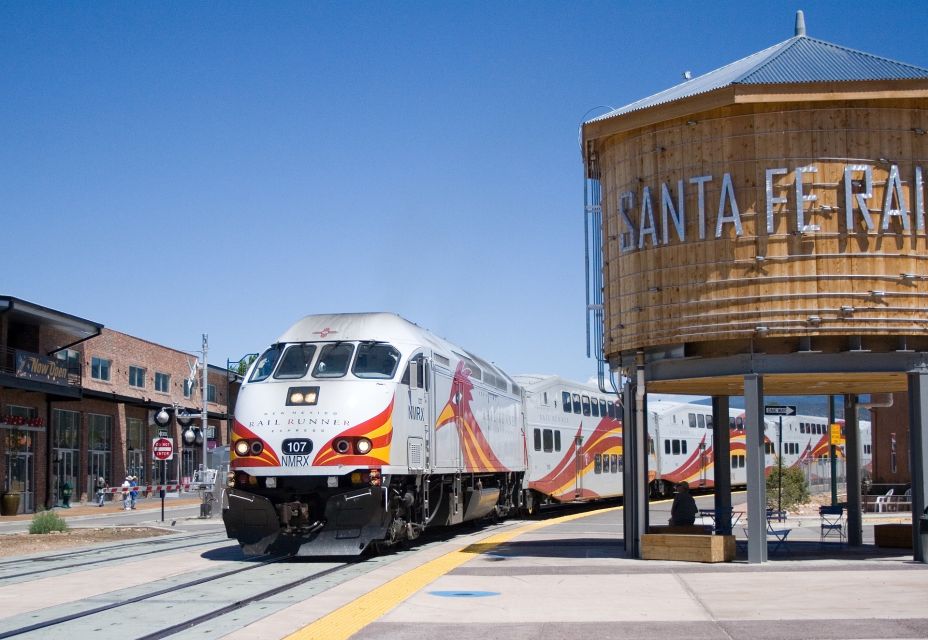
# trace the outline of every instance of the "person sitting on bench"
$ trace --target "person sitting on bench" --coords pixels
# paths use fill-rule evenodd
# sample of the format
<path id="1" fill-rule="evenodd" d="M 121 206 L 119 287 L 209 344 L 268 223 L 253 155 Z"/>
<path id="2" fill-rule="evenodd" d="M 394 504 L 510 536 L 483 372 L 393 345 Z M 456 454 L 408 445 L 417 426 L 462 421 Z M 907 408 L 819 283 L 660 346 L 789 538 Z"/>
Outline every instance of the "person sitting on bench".
<path id="1" fill-rule="evenodd" d="M 671 509 L 671 517 L 668 523 L 673 526 L 690 525 L 694 524 L 696 515 L 698 511 L 697 506 L 693 497 L 689 492 L 689 484 L 684 480 L 676 485 L 676 494 L 673 501 Z"/>

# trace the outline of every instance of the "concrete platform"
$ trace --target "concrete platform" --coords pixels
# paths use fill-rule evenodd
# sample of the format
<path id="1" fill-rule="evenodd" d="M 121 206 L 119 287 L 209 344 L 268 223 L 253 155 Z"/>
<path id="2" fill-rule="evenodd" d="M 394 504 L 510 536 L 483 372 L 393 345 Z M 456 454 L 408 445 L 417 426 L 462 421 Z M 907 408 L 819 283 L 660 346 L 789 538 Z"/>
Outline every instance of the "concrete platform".
<path id="1" fill-rule="evenodd" d="M 928 638 L 928 567 L 897 551 L 818 542 L 817 524 L 796 530 L 786 553 L 762 565 L 748 565 L 743 555 L 731 563 L 715 564 L 628 559 L 623 552 L 620 508 L 613 509 L 546 520 L 508 522 L 494 529 L 457 537 L 441 545 L 401 559 L 288 608 L 224 637 L 245 640 L 256 638 L 396 640 L 448 637 L 458 640 L 549 640 L 561 638 L 710 638 L 714 639 L 815 638 Z"/>

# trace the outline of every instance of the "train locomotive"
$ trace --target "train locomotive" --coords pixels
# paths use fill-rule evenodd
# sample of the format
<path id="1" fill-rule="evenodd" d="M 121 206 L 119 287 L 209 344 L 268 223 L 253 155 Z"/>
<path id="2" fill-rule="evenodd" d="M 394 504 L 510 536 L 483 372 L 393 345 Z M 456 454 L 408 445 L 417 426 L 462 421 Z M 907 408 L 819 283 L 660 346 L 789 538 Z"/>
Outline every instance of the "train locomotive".
<path id="1" fill-rule="evenodd" d="M 520 386 L 494 365 L 396 315 L 388 313 L 309 315 L 292 326 L 252 364 L 245 376 L 234 411 L 224 521 L 227 532 L 248 554 L 281 553 L 296 555 L 356 555 L 371 547 L 381 547 L 416 538 L 428 526 L 449 525 L 496 515 L 504 516 L 523 505 L 526 466 Z"/>

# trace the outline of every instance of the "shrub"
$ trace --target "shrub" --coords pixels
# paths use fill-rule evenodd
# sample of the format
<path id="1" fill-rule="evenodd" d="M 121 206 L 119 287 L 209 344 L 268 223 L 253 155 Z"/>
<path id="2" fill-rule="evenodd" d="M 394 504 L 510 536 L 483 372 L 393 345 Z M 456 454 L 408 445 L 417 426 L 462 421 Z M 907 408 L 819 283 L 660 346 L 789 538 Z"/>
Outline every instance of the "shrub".
<path id="1" fill-rule="evenodd" d="M 64 519 L 53 511 L 43 511 L 35 514 L 29 529 L 30 534 L 44 534 L 54 531 L 63 532 L 68 530 L 68 526 Z"/>
<path id="2" fill-rule="evenodd" d="M 810 496 L 804 473 L 798 468 L 785 466 L 782 470 L 782 500 L 781 505 L 782 509 L 787 510 L 797 505 L 806 503 Z M 781 475 L 781 470 L 776 463 L 766 480 L 766 487 L 767 507 L 776 509 L 778 504 L 778 498 L 781 494 L 779 486 Z"/>

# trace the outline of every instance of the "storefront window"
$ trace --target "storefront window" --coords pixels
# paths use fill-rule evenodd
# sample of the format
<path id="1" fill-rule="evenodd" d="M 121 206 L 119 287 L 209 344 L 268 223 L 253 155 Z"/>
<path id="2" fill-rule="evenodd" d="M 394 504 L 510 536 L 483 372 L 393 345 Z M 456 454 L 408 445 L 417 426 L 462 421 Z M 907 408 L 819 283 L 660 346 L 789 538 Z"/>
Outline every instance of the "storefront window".
<path id="1" fill-rule="evenodd" d="M 87 418 L 89 437 L 88 466 L 88 473 L 84 490 L 90 495 L 94 495 L 96 478 L 103 477 L 112 483 L 122 479 L 112 476 L 112 416 L 93 414 L 88 414 Z"/>
<path id="2" fill-rule="evenodd" d="M 58 504 L 62 503 L 63 495 L 62 491 L 65 484 L 69 485 L 74 495 L 78 489 L 79 455 L 80 412 L 54 409 L 51 416 L 51 425 L 54 473 L 52 490 Z"/>
<path id="3" fill-rule="evenodd" d="M 34 511 L 34 464 L 35 436 L 41 429 L 36 427 L 4 428 L 3 433 L 6 455 L 6 470 L 3 487 L 6 492 L 16 493 L 20 494 L 20 513 Z M 16 417 L 21 417 L 29 420 L 37 417 L 37 409 L 30 407 L 9 405 L 4 413 Z"/>

